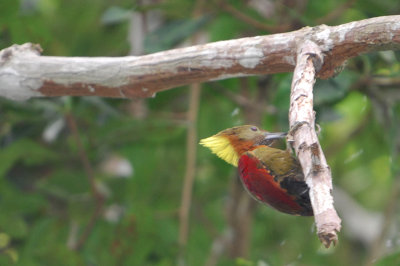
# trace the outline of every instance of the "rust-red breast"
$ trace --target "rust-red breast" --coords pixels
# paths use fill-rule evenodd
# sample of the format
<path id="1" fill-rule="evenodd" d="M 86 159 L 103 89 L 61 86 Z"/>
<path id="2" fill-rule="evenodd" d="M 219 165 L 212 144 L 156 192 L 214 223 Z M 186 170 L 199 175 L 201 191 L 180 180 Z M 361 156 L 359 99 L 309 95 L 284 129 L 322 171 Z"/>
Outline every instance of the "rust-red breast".
<path id="1" fill-rule="evenodd" d="M 309 189 L 305 182 L 301 180 L 297 180 L 293 177 L 288 176 L 280 180 L 273 171 L 269 170 L 266 165 L 259 160 L 252 152 L 248 152 L 240 157 L 238 165 L 239 174 L 242 182 L 248 192 L 257 200 L 272 207 L 277 210 L 286 213 L 294 215 L 310 216 L 313 215 L 311 204 L 309 198 Z"/>

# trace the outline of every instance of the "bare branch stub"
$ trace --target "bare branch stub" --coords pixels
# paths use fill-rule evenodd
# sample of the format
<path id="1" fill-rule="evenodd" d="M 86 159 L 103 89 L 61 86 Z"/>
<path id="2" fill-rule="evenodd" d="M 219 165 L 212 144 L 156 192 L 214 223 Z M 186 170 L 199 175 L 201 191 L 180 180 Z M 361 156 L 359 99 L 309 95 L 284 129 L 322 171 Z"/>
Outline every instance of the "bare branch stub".
<path id="1" fill-rule="evenodd" d="M 306 181 L 310 188 L 310 197 L 313 208 L 318 235 L 321 242 L 328 248 L 332 242 L 336 244 L 338 240 L 337 234 L 340 230 L 341 226 L 341 220 L 337 214 L 333 205 L 331 172 L 318 140 L 315 128 L 315 113 L 313 110 L 313 86 L 315 82 L 316 71 L 320 69 L 323 64 L 323 57 L 321 49 L 313 41 L 308 40 L 299 42 L 297 53 L 297 61 L 292 81 L 289 113 L 290 133 L 291 142 L 302 166 Z"/>

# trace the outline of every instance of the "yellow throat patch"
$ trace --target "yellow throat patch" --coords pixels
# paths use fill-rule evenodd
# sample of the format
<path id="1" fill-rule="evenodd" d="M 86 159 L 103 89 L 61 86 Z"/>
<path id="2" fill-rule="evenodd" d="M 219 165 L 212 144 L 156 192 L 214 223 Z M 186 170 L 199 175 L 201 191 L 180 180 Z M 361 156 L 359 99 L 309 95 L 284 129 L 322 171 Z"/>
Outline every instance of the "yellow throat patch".
<path id="1" fill-rule="evenodd" d="M 238 163 L 239 157 L 237 153 L 228 138 L 225 137 L 220 135 L 216 135 L 200 140 L 200 144 L 208 148 L 215 154 L 222 159 L 231 164 L 237 167 Z"/>

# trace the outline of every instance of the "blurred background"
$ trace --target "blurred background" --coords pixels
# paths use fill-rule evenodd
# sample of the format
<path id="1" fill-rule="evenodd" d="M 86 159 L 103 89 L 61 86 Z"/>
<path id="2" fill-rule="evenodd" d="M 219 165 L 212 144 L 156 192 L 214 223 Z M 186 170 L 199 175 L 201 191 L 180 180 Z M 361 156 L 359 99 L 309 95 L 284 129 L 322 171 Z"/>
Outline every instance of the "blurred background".
<path id="1" fill-rule="evenodd" d="M 271 131 L 287 130 L 291 73 L 230 79 L 178 88 L 159 93 L 152 99 L 121 100 L 92 97 L 66 97 L 16 102 L 0 98 L 0 265 L 242 265 L 246 266 L 291 265 L 400 265 L 399 197 L 400 185 L 400 103 L 400 52 L 388 51 L 359 56 L 349 61 L 342 73 L 329 80 L 317 80 L 315 88 L 315 108 L 321 131 L 319 137 L 333 174 L 335 205 L 343 221 L 339 245 L 326 250 L 318 240 L 312 218 L 288 216 L 257 203 L 245 192 L 237 178 L 236 170 L 197 144 L 198 140 L 235 125 L 256 124 Z M 336 25 L 372 17 L 400 13 L 399 0 L 362 1 L 252 0 L 245 1 L 129 0 L 31 0 L 9 1 L 1 0 L 0 5 L 0 49 L 28 42 L 41 44 L 44 55 L 65 56 L 120 56 L 145 54 L 194 44 L 290 31 L 321 24 Z"/>

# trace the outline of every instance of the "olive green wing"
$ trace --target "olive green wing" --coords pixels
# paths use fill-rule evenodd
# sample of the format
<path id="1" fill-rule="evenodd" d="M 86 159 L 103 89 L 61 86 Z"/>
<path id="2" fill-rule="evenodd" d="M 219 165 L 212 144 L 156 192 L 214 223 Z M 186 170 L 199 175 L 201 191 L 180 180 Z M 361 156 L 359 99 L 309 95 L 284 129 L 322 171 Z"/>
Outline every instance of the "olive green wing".
<path id="1" fill-rule="evenodd" d="M 252 151 L 255 155 L 269 170 L 274 172 L 277 178 L 280 179 L 289 176 L 296 179 L 300 181 L 304 181 L 304 177 L 301 166 L 298 160 L 286 150 L 282 150 L 265 146 L 263 146 Z"/>
<path id="2" fill-rule="evenodd" d="M 305 208 L 312 210 L 310 201 L 309 196 L 309 188 L 305 181 L 304 175 L 300 164 L 297 158 L 295 157 L 286 150 L 282 150 L 265 146 L 263 146 L 252 151 L 252 153 L 256 156 L 266 169 L 270 171 L 274 178 L 280 185 L 283 188 L 287 190 L 288 194 L 295 196 L 297 198 L 298 202 L 304 204 Z"/>

